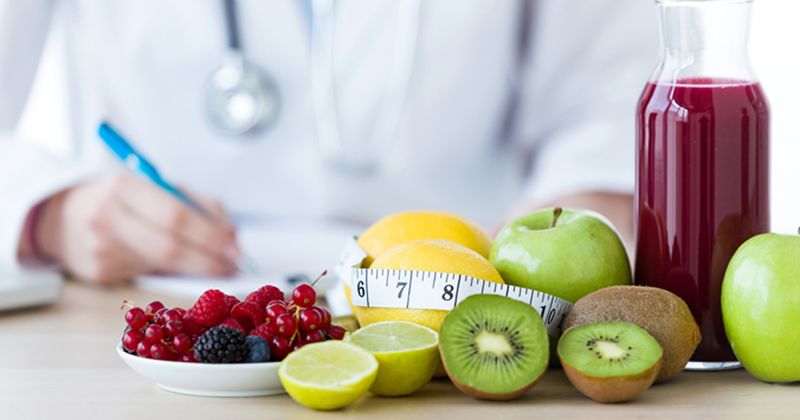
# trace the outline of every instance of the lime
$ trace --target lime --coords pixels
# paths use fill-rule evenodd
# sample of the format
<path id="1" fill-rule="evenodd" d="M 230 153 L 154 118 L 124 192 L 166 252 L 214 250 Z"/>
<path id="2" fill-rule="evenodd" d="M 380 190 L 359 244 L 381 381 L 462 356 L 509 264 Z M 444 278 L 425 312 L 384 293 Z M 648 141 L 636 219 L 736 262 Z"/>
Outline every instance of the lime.
<path id="1" fill-rule="evenodd" d="M 368 390 L 375 380 L 378 369 L 378 363 L 372 354 L 358 346 L 340 341 L 333 340 L 307 345 L 291 353 L 279 366 L 278 374 L 282 384 L 290 396 L 298 403 L 317 410 L 331 410 L 341 408 L 355 402 Z"/>
<path id="2" fill-rule="evenodd" d="M 398 396 L 410 394 L 414 392 L 430 381 L 439 362 L 438 347 L 438 334 L 430 328 L 409 322 L 401 321 L 386 321 L 372 324 L 358 330 L 349 337 L 351 342 L 367 350 L 374 355 L 379 364 L 379 368 L 377 378 L 370 389 L 373 393 L 383 396 Z"/>

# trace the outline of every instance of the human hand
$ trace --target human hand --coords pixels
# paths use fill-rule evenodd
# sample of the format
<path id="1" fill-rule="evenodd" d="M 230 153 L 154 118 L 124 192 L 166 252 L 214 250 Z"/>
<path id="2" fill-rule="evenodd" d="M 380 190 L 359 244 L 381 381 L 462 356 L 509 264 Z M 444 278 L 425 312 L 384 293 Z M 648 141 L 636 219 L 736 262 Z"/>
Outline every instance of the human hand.
<path id="1" fill-rule="evenodd" d="M 186 206 L 170 195 L 137 176 L 127 173 L 120 173 L 73 187 L 55 195 L 44 203 L 35 231 L 38 243 L 43 256 L 54 259 L 65 267 L 69 273 L 82 280 L 98 283 L 107 283 L 131 278 L 145 273 L 160 273 L 217 276 L 226 276 L 235 273 L 234 260 L 240 256 L 234 228 L 227 220 L 223 208 L 218 202 L 200 197 L 193 197 L 217 220 L 211 221 Z"/>

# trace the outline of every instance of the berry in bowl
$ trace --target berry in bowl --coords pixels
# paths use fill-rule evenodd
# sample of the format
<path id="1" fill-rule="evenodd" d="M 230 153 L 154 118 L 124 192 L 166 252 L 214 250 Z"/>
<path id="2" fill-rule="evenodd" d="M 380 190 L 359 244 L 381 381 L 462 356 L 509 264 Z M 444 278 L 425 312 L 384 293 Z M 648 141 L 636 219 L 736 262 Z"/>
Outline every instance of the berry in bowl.
<path id="1" fill-rule="evenodd" d="M 306 344 L 328 340 L 342 340 L 346 329 L 333 323 L 329 310 L 316 305 L 316 293 L 310 284 L 301 284 L 295 288 L 289 300 L 278 287 L 266 285 L 251 293 L 242 301 L 215 289 L 208 290 L 201 295 L 190 309 L 168 308 L 158 301 L 152 302 L 144 308 L 137 307 L 128 302 L 124 302 L 126 327 L 116 350 L 125 363 L 141 375 L 153 380 L 162 388 L 169 391 L 199 396 L 241 397 L 279 394 L 284 392 L 277 374 L 279 362 L 289 354 Z"/>

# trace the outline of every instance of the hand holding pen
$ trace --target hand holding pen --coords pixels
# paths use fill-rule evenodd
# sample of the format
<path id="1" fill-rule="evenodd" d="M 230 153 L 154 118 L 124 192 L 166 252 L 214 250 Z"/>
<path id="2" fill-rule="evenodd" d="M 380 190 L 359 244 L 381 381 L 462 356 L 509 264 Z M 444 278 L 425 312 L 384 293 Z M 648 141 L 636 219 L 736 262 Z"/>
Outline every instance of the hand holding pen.
<path id="1" fill-rule="evenodd" d="M 236 262 L 240 256 L 234 227 L 228 220 L 222 207 L 218 202 L 178 190 L 193 204 L 189 204 L 142 174 L 122 172 L 72 187 L 46 200 L 36 212 L 32 233 L 35 251 L 41 257 L 54 260 L 79 279 L 105 283 L 131 278 L 142 274 L 161 273 L 207 276 L 227 276 L 238 272 Z M 194 206 L 203 208 L 201 213 Z"/>

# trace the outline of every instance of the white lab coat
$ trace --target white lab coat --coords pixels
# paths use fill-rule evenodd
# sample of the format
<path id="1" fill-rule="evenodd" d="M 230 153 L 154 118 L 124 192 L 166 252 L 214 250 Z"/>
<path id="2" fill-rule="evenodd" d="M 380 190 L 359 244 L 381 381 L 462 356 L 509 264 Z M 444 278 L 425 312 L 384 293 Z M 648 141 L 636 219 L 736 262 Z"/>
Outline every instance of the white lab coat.
<path id="1" fill-rule="evenodd" d="M 506 0 L 424 0 L 412 77 L 393 146 L 378 175 L 364 180 L 332 172 L 321 163 L 309 84 L 309 28 L 298 1 L 239 0 L 241 30 L 245 54 L 274 77 L 283 95 L 283 113 L 275 128 L 254 139 L 243 141 L 219 135 L 207 122 L 204 105 L 205 82 L 220 63 L 225 41 L 221 0 L 0 0 L 0 262 L 14 266 L 22 224 L 29 210 L 38 201 L 69 185 L 119 168 L 95 136 L 97 123 L 105 117 L 121 130 L 170 180 L 221 200 L 232 212 L 267 216 L 334 217 L 368 222 L 386 213 L 408 208 L 432 208 L 457 212 L 486 224 L 496 223 L 515 202 L 550 199 L 578 190 L 633 191 L 633 115 L 636 99 L 655 62 L 657 50 L 655 8 L 646 0 L 542 0 L 529 2 Z M 366 141 L 383 99 L 385 76 L 392 57 L 397 4 L 394 0 L 348 1 L 336 3 L 335 74 L 342 137 Z M 53 16 L 63 19 L 71 130 L 58 140 L 71 143 L 72 159 L 57 160 L 14 138 L 14 131 L 25 102 Z M 523 20 L 529 25 L 529 36 L 520 44 Z"/>

